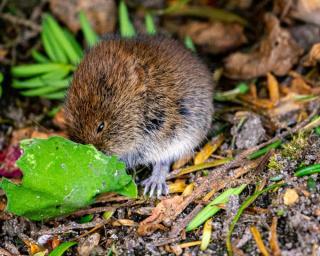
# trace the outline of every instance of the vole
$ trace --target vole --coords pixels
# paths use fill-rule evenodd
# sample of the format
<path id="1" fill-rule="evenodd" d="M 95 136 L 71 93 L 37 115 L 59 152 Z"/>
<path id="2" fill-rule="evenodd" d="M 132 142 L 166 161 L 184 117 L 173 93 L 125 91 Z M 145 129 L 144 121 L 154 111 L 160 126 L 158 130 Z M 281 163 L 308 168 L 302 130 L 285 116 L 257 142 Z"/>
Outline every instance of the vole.
<path id="1" fill-rule="evenodd" d="M 172 162 L 192 152 L 201 142 L 205 137 L 210 127 L 213 110 L 213 88 L 212 77 L 206 66 L 191 52 L 175 40 L 160 36 L 155 37 L 143 36 L 127 39 L 116 37 L 110 37 L 100 42 L 89 50 L 77 68 L 67 94 L 65 104 L 66 121 L 70 138 L 81 143 L 92 144 L 106 154 L 116 155 L 125 162 L 128 168 L 133 168 L 139 165 L 151 165 L 153 170 L 151 176 L 142 182 L 145 187 L 144 192 L 153 195 L 168 194 L 168 189 L 165 180 Z"/>

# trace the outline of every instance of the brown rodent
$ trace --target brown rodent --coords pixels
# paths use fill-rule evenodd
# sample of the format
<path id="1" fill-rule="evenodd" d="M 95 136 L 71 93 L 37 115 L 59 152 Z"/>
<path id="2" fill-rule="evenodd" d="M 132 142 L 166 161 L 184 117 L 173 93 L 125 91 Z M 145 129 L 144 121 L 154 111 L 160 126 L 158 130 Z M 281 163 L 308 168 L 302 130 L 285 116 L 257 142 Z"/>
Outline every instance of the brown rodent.
<path id="1" fill-rule="evenodd" d="M 92 144 L 105 153 L 118 155 L 130 168 L 140 165 L 152 165 L 153 169 L 151 177 L 144 181 L 145 192 L 153 195 L 156 190 L 157 196 L 168 193 L 168 188 L 165 182 L 165 178 L 172 162 L 192 152 L 195 147 L 204 139 L 210 126 L 213 110 L 213 87 L 211 75 L 206 66 L 202 64 L 196 56 L 176 41 L 163 37 L 139 36 L 131 39 L 123 39 L 116 37 L 112 37 L 100 42 L 85 55 L 74 74 L 72 83 L 68 92 L 65 105 L 67 126 L 70 138 L 81 143 Z"/>

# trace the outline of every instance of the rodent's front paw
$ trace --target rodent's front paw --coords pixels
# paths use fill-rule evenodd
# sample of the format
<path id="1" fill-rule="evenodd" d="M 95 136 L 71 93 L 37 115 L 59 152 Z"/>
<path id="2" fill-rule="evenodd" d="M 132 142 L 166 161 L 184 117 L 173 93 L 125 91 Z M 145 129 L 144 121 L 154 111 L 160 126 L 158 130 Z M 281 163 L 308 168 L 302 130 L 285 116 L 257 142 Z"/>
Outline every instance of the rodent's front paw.
<path id="1" fill-rule="evenodd" d="M 159 179 L 159 177 L 155 175 L 152 175 L 152 176 L 142 182 L 142 184 L 144 187 L 144 195 L 150 194 L 148 195 L 151 197 L 155 196 L 154 195 L 155 192 L 158 198 L 162 195 L 166 195 L 169 193 L 169 189 L 165 181 L 165 179 Z"/>

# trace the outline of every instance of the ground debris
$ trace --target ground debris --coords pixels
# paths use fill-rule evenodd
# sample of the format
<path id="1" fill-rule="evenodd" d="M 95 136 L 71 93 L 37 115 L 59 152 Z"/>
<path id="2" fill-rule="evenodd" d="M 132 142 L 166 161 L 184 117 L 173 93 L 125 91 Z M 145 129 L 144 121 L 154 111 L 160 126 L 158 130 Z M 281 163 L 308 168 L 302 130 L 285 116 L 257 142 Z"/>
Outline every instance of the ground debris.
<path id="1" fill-rule="evenodd" d="M 271 14 L 266 14 L 265 19 L 267 33 L 264 39 L 260 43 L 258 47 L 252 49 L 251 53 L 233 53 L 225 59 L 225 75 L 234 79 L 249 79 L 265 75 L 269 72 L 272 72 L 277 75 L 281 76 L 287 74 L 293 65 L 298 62 L 298 58 L 302 53 L 302 49 L 297 44 L 286 29 L 281 28 L 278 19 Z"/>

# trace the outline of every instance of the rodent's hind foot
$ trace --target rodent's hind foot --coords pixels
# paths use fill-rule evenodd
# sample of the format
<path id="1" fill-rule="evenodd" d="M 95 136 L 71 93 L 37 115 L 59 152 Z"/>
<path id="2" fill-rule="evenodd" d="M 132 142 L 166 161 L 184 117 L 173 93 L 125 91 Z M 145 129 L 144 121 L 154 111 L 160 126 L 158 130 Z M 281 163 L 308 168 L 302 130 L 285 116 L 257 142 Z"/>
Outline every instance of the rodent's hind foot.
<path id="1" fill-rule="evenodd" d="M 166 195 L 169 193 L 169 189 L 166 183 L 166 176 L 169 171 L 170 167 L 170 163 L 156 163 L 153 167 L 152 175 L 141 183 L 144 187 L 144 195 L 150 194 L 148 196 L 153 197 L 155 193 L 158 198 L 162 195 Z"/>
<path id="2" fill-rule="evenodd" d="M 163 182 L 158 181 L 160 180 L 155 180 L 152 175 L 151 177 L 143 181 L 142 183 L 144 187 L 144 195 L 148 195 L 148 193 L 150 197 L 153 197 L 155 193 L 157 197 L 158 198 L 162 195 L 166 195 L 170 192 L 169 191 L 168 187 L 165 181 Z"/>

